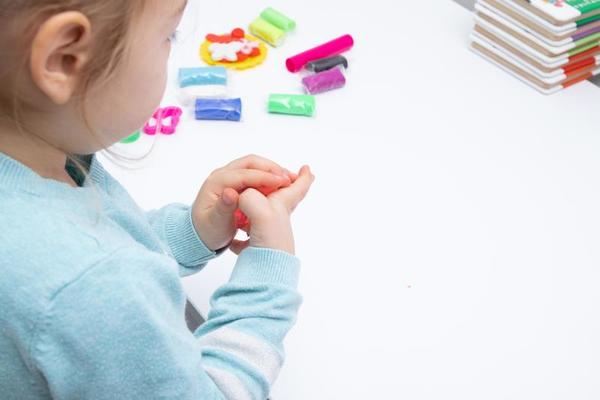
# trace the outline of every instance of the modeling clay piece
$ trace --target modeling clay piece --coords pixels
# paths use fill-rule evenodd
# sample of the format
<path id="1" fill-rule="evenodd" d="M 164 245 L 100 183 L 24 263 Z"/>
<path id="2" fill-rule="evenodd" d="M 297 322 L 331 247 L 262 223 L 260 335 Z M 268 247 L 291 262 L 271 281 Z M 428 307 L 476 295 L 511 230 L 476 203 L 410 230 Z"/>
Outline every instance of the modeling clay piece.
<path id="1" fill-rule="evenodd" d="M 238 122 L 241 120 L 242 112 L 242 101 L 239 99 L 197 99 L 195 105 L 195 116 L 197 120 L 217 120 Z"/>
<path id="2" fill-rule="evenodd" d="M 160 108 L 156 110 L 152 117 L 144 126 L 142 130 L 146 135 L 155 135 L 159 133 L 166 135 L 171 135 L 175 133 L 181 117 L 182 115 L 182 109 L 178 107 L 169 106 L 171 107 Z"/>
<path id="3" fill-rule="evenodd" d="M 271 24 L 265 20 L 259 17 L 250 24 L 250 32 L 274 47 L 278 47 L 282 45 L 285 40 L 285 32 L 277 27 Z"/>
<path id="4" fill-rule="evenodd" d="M 120 143 L 126 144 L 130 144 L 135 142 L 139 140 L 141 137 L 141 133 L 140 131 L 136 131 L 135 133 L 128 137 L 120 141 Z"/>
<path id="5" fill-rule="evenodd" d="M 346 85 L 346 79 L 340 68 L 334 68 L 317 74 L 305 77 L 302 81 L 306 91 L 310 94 L 317 94 L 341 88 Z"/>
<path id="6" fill-rule="evenodd" d="M 179 70 L 178 84 L 179 88 L 177 92 L 179 101 L 186 106 L 192 104 L 196 98 L 223 98 L 227 96 L 227 89 L 228 77 L 226 68 L 222 67 L 202 67 L 198 68 L 183 68 Z"/>
<path id="7" fill-rule="evenodd" d="M 197 68 L 180 68 L 178 79 L 180 89 L 192 86 L 221 85 L 227 85 L 228 77 L 226 68 L 222 67 L 201 67 Z"/>
<path id="8" fill-rule="evenodd" d="M 352 48 L 354 44 L 354 40 L 351 35 L 345 35 L 341 37 L 290 58 L 286 60 L 286 66 L 289 71 L 293 73 L 300 71 L 307 63 L 324 58 L 340 54 Z"/>
<path id="9" fill-rule="evenodd" d="M 240 28 L 236 28 L 231 33 L 222 35 L 208 34 L 200 49 L 201 58 L 210 65 L 215 65 L 228 68 L 245 69 L 254 67 L 262 63 L 266 58 L 268 51 L 267 47 L 256 38 L 246 34 L 244 30 Z"/>
<path id="10" fill-rule="evenodd" d="M 349 65 L 346 57 L 339 55 L 341 56 L 335 56 L 314 61 L 308 63 L 305 67 L 308 70 L 317 73 L 329 70 L 339 66 L 341 66 L 347 70 Z"/>
<path id="11" fill-rule="evenodd" d="M 310 95 L 298 95 L 274 94 L 269 97 L 268 110 L 271 113 L 306 116 L 314 116 L 316 105 L 315 97 Z"/>
<path id="12" fill-rule="evenodd" d="M 247 216 L 239 209 L 234 213 L 235 221 L 235 222 L 237 229 L 241 229 L 249 225 L 249 220 Z"/>
<path id="13" fill-rule="evenodd" d="M 285 32 L 289 32 L 295 29 L 296 25 L 296 22 L 281 13 L 270 7 L 261 13 L 260 17 L 267 22 Z"/>
<path id="14" fill-rule="evenodd" d="M 236 41 L 228 43 L 212 43 L 209 47 L 209 51 L 211 55 L 212 60 L 216 61 L 220 61 L 237 62 L 239 58 L 238 55 L 242 50 L 244 44 L 240 41 Z"/>

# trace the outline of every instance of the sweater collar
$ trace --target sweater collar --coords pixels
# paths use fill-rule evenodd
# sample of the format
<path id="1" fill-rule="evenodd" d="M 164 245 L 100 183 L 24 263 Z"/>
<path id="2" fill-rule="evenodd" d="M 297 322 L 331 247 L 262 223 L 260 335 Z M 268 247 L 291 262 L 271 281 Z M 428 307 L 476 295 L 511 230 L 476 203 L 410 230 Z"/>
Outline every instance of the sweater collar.
<path id="1" fill-rule="evenodd" d="M 43 178 L 30 168 L 18 161 L 1 152 L 0 153 L 0 187 L 19 189 L 37 193 L 44 192 L 66 193 L 85 192 L 90 191 L 91 188 L 98 185 L 104 188 L 106 180 L 106 172 L 98 161 L 95 155 L 92 157 L 89 175 L 82 187 L 72 187 L 66 183 L 51 179 Z"/>

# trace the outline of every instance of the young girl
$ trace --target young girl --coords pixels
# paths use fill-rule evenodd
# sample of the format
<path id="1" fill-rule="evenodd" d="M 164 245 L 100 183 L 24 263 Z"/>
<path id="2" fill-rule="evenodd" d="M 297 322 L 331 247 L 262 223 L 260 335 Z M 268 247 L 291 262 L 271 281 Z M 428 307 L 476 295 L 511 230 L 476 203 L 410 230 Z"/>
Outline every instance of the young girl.
<path id="1" fill-rule="evenodd" d="M 307 166 L 296 176 L 271 161 L 250 155 L 211 173 L 192 206 L 172 205 L 150 213 L 142 212 L 118 183 L 102 167 L 92 155 L 122 139 L 142 125 L 158 105 L 164 90 L 171 37 L 185 8 L 185 0 L 0 0 L 0 203 L 0 399 L 266 399 L 285 358 L 282 341 L 293 324 L 301 299 L 296 289 L 300 263 L 295 256 L 290 214 L 304 197 L 315 179 Z M 239 257 L 230 281 L 214 294 L 208 322 L 193 334 L 188 331 L 184 317 L 185 297 L 179 277 L 196 272 L 229 245 Z M 239 208 L 249 217 L 249 242 L 235 241 L 234 211 Z M 262 188 L 276 191 L 267 197 L 260 193 Z"/>

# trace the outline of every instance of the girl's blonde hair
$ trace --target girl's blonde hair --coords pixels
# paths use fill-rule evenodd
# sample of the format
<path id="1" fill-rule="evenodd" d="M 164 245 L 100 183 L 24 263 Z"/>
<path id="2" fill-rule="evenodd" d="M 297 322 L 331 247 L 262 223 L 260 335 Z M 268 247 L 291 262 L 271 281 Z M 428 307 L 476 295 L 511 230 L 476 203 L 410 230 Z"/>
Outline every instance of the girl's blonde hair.
<path id="1" fill-rule="evenodd" d="M 91 88 L 110 79 L 127 52 L 131 22 L 144 5 L 145 0 L 0 0 L 0 57 L 4 58 L 0 64 L 0 90 L 0 118 L 13 124 L 21 131 L 37 136 L 27 126 L 21 115 L 22 109 L 26 102 L 18 93 L 17 86 L 28 69 L 29 57 L 28 51 L 41 23 L 53 15 L 67 11 L 79 11 L 88 17 L 92 24 L 94 39 L 92 52 L 93 58 L 85 65 L 77 97 L 84 121 L 89 121 L 86 116 L 85 99 Z M 80 165 L 73 155 L 67 154 L 75 164 Z M 89 130 L 93 133 L 94 129 L 87 123 Z"/>

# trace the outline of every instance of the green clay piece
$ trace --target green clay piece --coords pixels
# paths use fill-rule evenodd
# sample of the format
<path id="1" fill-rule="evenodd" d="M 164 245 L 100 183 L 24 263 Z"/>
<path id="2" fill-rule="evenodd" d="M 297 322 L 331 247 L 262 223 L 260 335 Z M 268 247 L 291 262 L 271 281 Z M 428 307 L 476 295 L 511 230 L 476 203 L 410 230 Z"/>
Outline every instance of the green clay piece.
<path id="1" fill-rule="evenodd" d="M 268 108 L 269 113 L 283 114 L 305 116 L 313 116 L 315 112 L 316 104 L 315 96 L 309 95 L 298 95 L 276 94 L 272 94 L 269 99 Z"/>
<path id="2" fill-rule="evenodd" d="M 285 32 L 290 32 L 296 28 L 296 22 L 281 13 L 273 8 L 269 7 L 260 15 L 262 19 L 282 30 Z"/>
<path id="3" fill-rule="evenodd" d="M 254 35 L 263 40 L 274 47 L 278 47 L 282 45 L 285 39 L 285 32 L 263 19 L 259 17 L 250 24 L 250 32 Z"/>
<path id="4" fill-rule="evenodd" d="M 139 130 L 132 135 L 122 140 L 121 139 L 121 143 L 126 144 L 130 144 L 135 142 L 139 140 L 141 136 L 141 134 Z"/>

